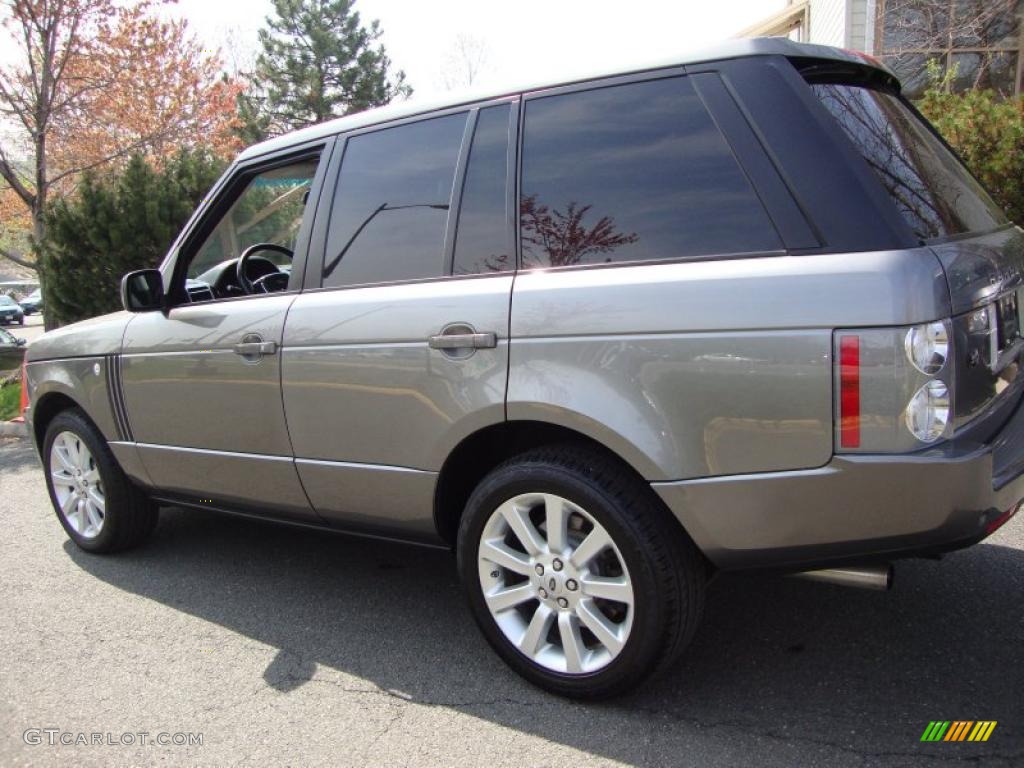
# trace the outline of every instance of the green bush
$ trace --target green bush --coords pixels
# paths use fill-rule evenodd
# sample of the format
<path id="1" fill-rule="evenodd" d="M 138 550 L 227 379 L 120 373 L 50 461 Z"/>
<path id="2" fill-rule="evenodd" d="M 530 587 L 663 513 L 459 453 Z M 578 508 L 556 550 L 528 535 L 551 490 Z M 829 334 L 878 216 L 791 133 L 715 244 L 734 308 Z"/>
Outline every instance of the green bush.
<path id="1" fill-rule="evenodd" d="M 961 156 L 975 175 L 981 180 L 996 201 L 1016 223 L 1024 225 L 1024 96 L 1004 100 L 996 91 L 976 90 L 960 93 L 950 92 L 951 72 L 943 78 L 933 76 L 931 86 L 916 105 Z"/>
<path id="2" fill-rule="evenodd" d="M 157 266 L 175 237 L 223 170 L 224 162 L 204 150 L 181 151 L 157 169 L 141 156 L 133 156 L 122 171 L 114 174 L 85 173 L 76 195 L 53 202 L 46 214 L 47 238 L 40 246 L 39 268 L 47 314 L 52 313 L 57 324 L 64 324 L 120 309 L 119 288 L 121 277 L 128 271 Z"/>

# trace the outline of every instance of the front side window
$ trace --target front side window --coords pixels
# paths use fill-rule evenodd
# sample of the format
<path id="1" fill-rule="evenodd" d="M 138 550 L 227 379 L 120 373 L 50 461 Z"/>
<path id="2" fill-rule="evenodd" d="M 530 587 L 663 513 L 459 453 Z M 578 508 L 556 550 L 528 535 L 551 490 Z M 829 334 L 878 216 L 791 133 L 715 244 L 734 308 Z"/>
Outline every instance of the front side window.
<path id="1" fill-rule="evenodd" d="M 931 241 L 970 232 L 988 231 L 1006 223 L 1006 217 L 985 191 L 957 159 L 898 96 L 864 87 L 840 84 L 813 84 L 811 88 L 865 160 L 916 236 L 923 241 Z"/>
<path id="2" fill-rule="evenodd" d="M 778 235 L 727 144 L 686 77 L 676 77 L 533 99 L 526 103 L 520 207 L 520 235 L 524 268 L 685 258 L 773 251 L 783 248 Z"/>
<path id="3" fill-rule="evenodd" d="M 462 112 L 356 136 L 348 139 L 333 202 L 323 268 L 323 287 L 397 281 L 440 276 L 444 271 L 444 243 L 456 166 L 467 116 Z"/>
<path id="4" fill-rule="evenodd" d="M 215 294 L 226 292 L 230 295 L 236 292 L 227 268 L 249 247 L 258 244 L 272 244 L 294 253 L 298 233 L 307 209 L 307 198 L 318 163 L 316 158 L 267 170 L 253 176 L 195 253 L 187 269 L 187 277 L 213 287 Z M 269 272 L 272 268 L 284 272 L 290 271 L 291 257 L 279 250 L 267 250 L 254 254 L 254 271 Z"/>

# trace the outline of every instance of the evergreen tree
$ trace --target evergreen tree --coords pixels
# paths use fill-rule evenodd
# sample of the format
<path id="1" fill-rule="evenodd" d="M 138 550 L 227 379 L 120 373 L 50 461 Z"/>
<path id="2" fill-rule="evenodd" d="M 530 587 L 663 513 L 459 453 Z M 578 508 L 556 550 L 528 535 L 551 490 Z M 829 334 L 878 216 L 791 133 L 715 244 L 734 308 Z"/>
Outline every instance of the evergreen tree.
<path id="1" fill-rule="evenodd" d="M 100 175 L 87 171 L 75 196 L 57 200 L 49 205 L 46 215 L 48 238 L 41 245 L 39 263 L 47 314 L 53 314 L 59 325 L 114 311 L 120 307 L 119 289 L 121 277 L 129 271 L 158 266 L 172 241 L 223 170 L 224 162 L 205 150 L 182 150 L 157 170 L 140 155 L 133 156 L 121 173 Z"/>
<path id="2" fill-rule="evenodd" d="M 413 91 L 405 82 L 404 71 L 391 71 L 391 61 L 378 41 L 382 33 L 378 22 L 374 21 L 367 27 L 362 25 L 359 13 L 353 9 L 354 0 L 273 0 L 274 11 L 259 34 L 262 51 L 257 60 L 254 76 L 256 90 L 242 98 L 243 132 L 248 139 L 264 131 L 269 134 L 281 133 L 388 103 L 396 97 L 407 97 Z"/>

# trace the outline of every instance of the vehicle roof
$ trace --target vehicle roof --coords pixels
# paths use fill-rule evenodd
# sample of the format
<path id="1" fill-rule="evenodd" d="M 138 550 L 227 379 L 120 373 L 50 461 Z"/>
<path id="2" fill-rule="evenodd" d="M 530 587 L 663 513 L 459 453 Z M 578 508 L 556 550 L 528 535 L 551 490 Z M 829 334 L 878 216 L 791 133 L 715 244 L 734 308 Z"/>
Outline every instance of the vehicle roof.
<path id="1" fill-rule="evenodd" d="M 242 161 L 287 148 L 371 125 L 530 91 L 623 74 L 736 58 L 777 55 L 789 57 L 828 59 L 885 69 L 883 65 L 864 54 L 826 46 L 794 42 L 786 38 L 766 37 L 731 40 L 712 47 L 673 57 L 619 64 L 613 68 L 562 73 L 559 77 L 536 82 L 512 83 L 454 92 L 431 99 L 412 99 L 338 118 L 292 132 L 249 147 L 237 158 Z"/>

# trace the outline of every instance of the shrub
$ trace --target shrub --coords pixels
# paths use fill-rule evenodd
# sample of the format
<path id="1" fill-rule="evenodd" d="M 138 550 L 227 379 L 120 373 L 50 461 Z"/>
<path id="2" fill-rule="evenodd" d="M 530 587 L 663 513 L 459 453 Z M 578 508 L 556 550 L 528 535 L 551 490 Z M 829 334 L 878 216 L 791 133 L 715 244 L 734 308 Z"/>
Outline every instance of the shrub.
<path id="1" fill-rule="evenodd" d="M 174 238 L 221 173 L 225 163 L 205 150 L 181 151 L 159 168 L 154 168 L 141 156 L 132 157 L 122 171 L 102 176 L 86 172 L 75 195 L 55 201 L 46 212 L 47 238 L 40 246 L 39 268 L 47 313 L 52 313 L 59 325 L 114 311 L 120 307 L 119 286 L 122 275 L 132 270 L 157 267 Z"/>
<path id="2" fill-rule="evenodd" d="M 943 77 L 933 76 L 931 85 L 916 105 L 961 156 L 975 175 L 981 180 L 996 201 L 1016 223 L 1024 225 L 1024 96 L 1006 100 L 992 90 L 976 90 L 953 94 L 949 86 L 955 70 Z"/>

